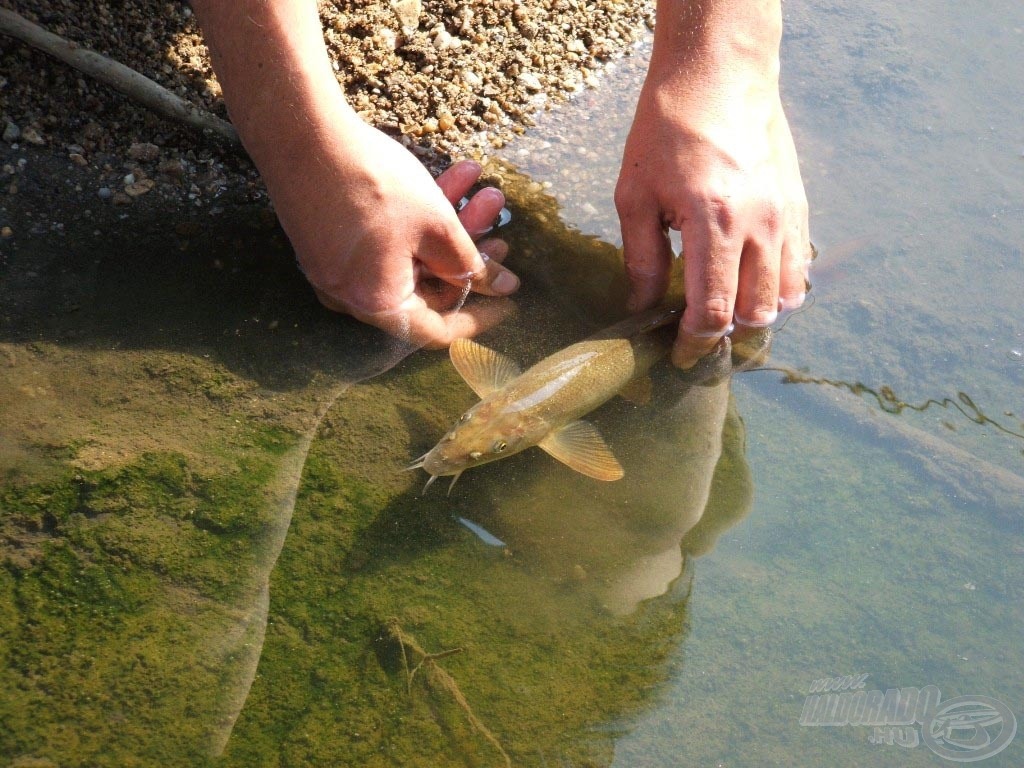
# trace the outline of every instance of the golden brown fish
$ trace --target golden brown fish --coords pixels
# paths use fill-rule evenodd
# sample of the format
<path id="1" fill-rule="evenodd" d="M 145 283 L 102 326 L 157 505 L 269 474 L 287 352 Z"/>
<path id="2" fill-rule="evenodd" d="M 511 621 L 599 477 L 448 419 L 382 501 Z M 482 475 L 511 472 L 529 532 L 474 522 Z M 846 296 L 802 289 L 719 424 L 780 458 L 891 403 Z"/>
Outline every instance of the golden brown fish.
<path id="1" fill-rule="evenodd" d="M 422 468 L 431 475 L 424 490 L 440 475 L 454 475 L 452 486 L 464 470 L 512 455 L 535 445 L 574 470 L 598 480 L 611 481 L 623 477 L 623 469 L 594 426 L 580 418 L 620 393 L 625 396 L 642 394 L 642 388 L 650 386 L 646 374 L 652 365 L 670 351 L 675 329 L 658 330 L 677 320 L 680 310 L 661 308 L 636 315 L 555 353 L 521 373 L 519 367 L 507 357 L 464 338 L 451 344 L 450 354 L 454 367 L 482 400 L 464 414 L 434 448 L 411 465 L 410 469 Z"/>

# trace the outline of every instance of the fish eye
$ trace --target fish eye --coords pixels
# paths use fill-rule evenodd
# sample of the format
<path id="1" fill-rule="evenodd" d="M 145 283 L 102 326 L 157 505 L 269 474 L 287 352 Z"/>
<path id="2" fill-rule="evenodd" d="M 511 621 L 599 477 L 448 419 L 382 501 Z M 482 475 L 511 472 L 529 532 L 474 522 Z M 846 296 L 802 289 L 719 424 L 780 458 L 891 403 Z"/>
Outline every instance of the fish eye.
<path id="1" fill-rule="evenodd" d="M 497 453 L 503 452 L 507 447 L 507 443 L 504 441 L 497 441 L 493 447 L 493 451 Z"/>

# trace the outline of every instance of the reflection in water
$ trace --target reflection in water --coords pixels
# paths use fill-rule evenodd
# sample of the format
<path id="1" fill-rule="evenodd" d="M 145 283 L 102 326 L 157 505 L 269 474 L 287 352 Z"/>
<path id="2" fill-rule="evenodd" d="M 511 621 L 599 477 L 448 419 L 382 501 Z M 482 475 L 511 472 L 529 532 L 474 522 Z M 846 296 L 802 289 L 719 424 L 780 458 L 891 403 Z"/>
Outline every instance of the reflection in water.
<path id="1" fill-rule="evenodd" d="M 139 207 L 126 228 L 112 208 L 65 233 L 41 233 L 5 255 L 0 291 L 0 571 L 0 682 L 1 754 L 73 763 L 122 764 L 131 759 L 200 762 L 225 739 L 252 680 L 266 627 L 269 576 L 286 533 L 305 457 L 321 412 L 349 383 L 385 370 L 411 351 L 372 331 L 317 307 L 276 231 L 250 208 L 228 209 L 219 218 L 168 232 L 166 212 Z M 30 183 L 10 206 L 43 206 Z M 97 249 L 94 227 L 109 232 Z"/>
<path id="2" fill-rule="evenodd" d="M 351 388 L 402 360 L 410 349 L 315 305 L 273 230 L 245 212 L 228 212 L 214 225 L 165 233 L 162 216 L 144 219 L 97 255 L 92 238 L 34 242 L 38 250 L 12 254 L 0 292 L 7 313 L 0 328 L 3 355 L 0 520 L 5 697 L 4 754 L 105 764 L 169 754 L 197 765 L 223 750 L 227 764 L 262 764 L 269 756 L 303 754 L 351 764 L 366 738 L 429 761 L 459 745 L 489 761 L 496 754 L 488 732 L 516 759 L 544 754 L 609 755 L 610 741 L 591 732 L 630 715 L 665 677 L 665 655 L 685 633 L 686 564 L 749 508 L 749 478 L 742 460 L 742 427 L 730 408 L 727 380 L 692 388 L 660 369 L 655 402 L 643 408 L 616 400 L 596 415 L 621 458 L 627 477 L 594 493 L 593 482 L 538 456 L 473 478 L 451 498 L 421 499 L 400 470 L 465 407 L 468 394 L 443 355 L 419 354 L 390 376 Z M 532 190 L 519 198 L 513 244 L 524 280 L 517 319 L 484 342 L 533 361 L 621 317 L 623 274 L 615 249 L 560 227 L 554 203 Z M 407 685 L 370 657 L 382 625 L 400 628 L 425 688 Z M 499 531 L 506 544 L 497 558 L 452 516 Z M 531 183 L 502 168 L 510 200 Z M 653 418 L 656 429 L 635 429 Z"/>
<path id="3" fill-rule="evenodd" d="M 598 423 L 621 458 L 626 475 L 618 483 L 602 484 L 535 460 L 501 481 L 501 488 L 475 488 L 467 507 L 478 510 L 476 518 L 508 545 L 512 555 L 536 575 L 572 584 L 614 615 L 629 615 L 645 600 L 664 594 L 683 571 L 687 553 L 701 554 L 711 549 L 719 533 L 745 515 L 753 498 L 749 474 L 742 459 L 743 428 L 730 399 L 728 377 L 710 386 L 671 386 L 672 371 L 664 372 L 655 389 L 658 398 L 649 411 L 626 402 L 613 403 L 601 412 Z M 703 520 L 699 542 L 688 542 L 686 536 Z M 712 505 L 720 513 L 705 520 L 705 513 Z M 483 507 L 482 499 L 492 499 L 490 509 Z"/>
<path id="4" fill-rule="evenodd" d="M 728 374 L 694 386 L 666 363 L 653 368 L 653 401 L 643 406 L 617 397 L 590 415 L 623 465 L 623 479 L 605 484 L 576 473 L 535 450 L 469 472 L 450 496 L 419 493 L 419 480 L 400 470 L 429 448 L 475 398 L 443 354 L 415 356 L 387 375 L 350 388 L 331 409 L 309 452 L 291 531 L 272 579 L 270 623 L 255 683 L 223 756 L 228 765 L 248 765 L 271 753 L 294 762 L 355 764 L 385 753 L 392 764 L 429 764 L 443 754 L 447 764 L 489 764 L 504 753 L 516 764 L 608 764 L 615 734 L 643 709 L 668 677 L 667 656 L 685 636 L 693 573 L 687 566 L 751 509 L 752 485 L 743 455 L 743 427 L 730 398 Z M 608 293 L 619 289 L 621 270 L 612 253 L 524 207 L 510 236 L 528 244 L 530 255 L 517 267 L 524 279 L 518 319 L 493 331 L 483 343 L 518 360 L 537 360 L 615 319 Z M 460 518 L 480 527 L 503 546 L 489 546 L 465 528 Z M 736 353 L 760 359 L 767 335 Z M 563 281 L 583 264 L 588 264 L 588 280 Z"/>

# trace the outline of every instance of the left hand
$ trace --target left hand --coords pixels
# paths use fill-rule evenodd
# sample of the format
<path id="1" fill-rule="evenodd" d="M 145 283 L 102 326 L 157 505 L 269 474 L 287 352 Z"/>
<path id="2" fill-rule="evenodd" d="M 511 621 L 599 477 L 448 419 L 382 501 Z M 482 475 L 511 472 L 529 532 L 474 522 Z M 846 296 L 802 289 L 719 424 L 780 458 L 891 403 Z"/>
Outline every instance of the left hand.
<path id="1" fill-rule="evenodd" d="M 685 66 L 664 67 L 653 61 L 626 145 L 616 193 L 630 287 L 630 310 L 638 311 L 654 305 L 666 294 L 672 257 L 667 228 L 680 230 L 683 238 L 686 304 L 672 358 L 677 367 L 687 368 L 712 350 L 733 323 L 740 338 L 747 329 L 771 325 L 781 309 L 792 309 L 804 302 L 806 263 L 810 255 L 807 203 L 793 141 L 773 77 L 751 69 L 715 70 L 712 65 L 689 72 Z"/>

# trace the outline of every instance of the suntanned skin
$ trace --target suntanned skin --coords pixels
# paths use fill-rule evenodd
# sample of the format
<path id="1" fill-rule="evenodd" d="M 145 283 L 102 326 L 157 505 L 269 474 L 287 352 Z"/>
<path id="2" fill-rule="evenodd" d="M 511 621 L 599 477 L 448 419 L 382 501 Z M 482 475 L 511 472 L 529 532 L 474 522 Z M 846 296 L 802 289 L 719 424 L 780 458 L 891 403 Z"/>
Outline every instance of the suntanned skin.
<path id="1" fill-rule="evenodd" d="M 656 304 L 666 291 L 671 253 L 665 227 L 683 232 L 686 305 L 673 355 L 676 366 L 689 367 L 715 346 L 719 337 L 735 322 L 738 332 L 772 323 L 779 309 L 793 309 L 804 301 L 806 263 L 810 256 L 807 204 L 793 141 L 779 96 L 779 47 L 782 31 L 780 0 L 659 0 L 652 58 L 625 149 L 616 195 L 631 287 L 630 306 L 636 311 Z"/>
<path id="2" fill-rule="evenodd" d="M 234 123 L 263 177 L 304 271 L 324 305 L 419 343 L 444 347 L 454 338 L 473 335 L 501 318 L 502 303 L 472 304 L 459 313 L 446 313 L 472 278 L 472 290 L 499 296 L 515 291 L 519 281 L 498 263 L 505 256 L 505 244 L 492 240 L 478 245 L 491 259 L 484 262 L 471 236 L 485 230 L 503 203 L 499 190 L 482 189 L 458 216 L 449 204 L 468 190 L 480 172 L 474 163 L 457 164 L 435 181 L 403 147 L 362 121 L 346 102 L 328 59 L 314 0 L 193 0 Z M 654 53 L 626 147 L 616 191 L 634 310 L 655 305 L 666 290 L 670 255 L 665 226 L 683 231 L 687 306 L 673 353 L 674 363 L 686 368 L 711 349 L 732 322 L 757 327 L 773 320 L 781 297 L 785 309 L 801 303 L 809 249 L 806 202 L 795 150 L 778 94 L 781 0 L 658 0 Z M 448 290 L 430 290 L 433 275 L 449 283 Z"/>
<path id="3" fill-rule="evenodd" d="M 500 318 L 500 305 L 474 305 L 458 313 L 441 314 L 457 299 L 472 275 L 472 290 L 491 295 L 507 294 L 518 288 L 518 278 L 498 264 L 505 253 L 505 244 L 494 240 L 479 245 L 492 259 L 485 263 L 471 236 L 488 229 L 505 201 L 493 187 L 478 192 L 458 216 L 450 204 L 463 196 L 481 173 L 476 163 L 456 164 L 435 182 L 421 164 L 399 144 L 362 121 L 347 103 L 328 59 L 314 0 L 193 0 L 193 7 L 203 29 L 232 121 L 264 180 L 302 268 L 325 305 L 418 343 L 444 347 L 454 338 L 473 335 Z M 449 291 L 434 292 L 423 282 L 433 275 L 452 284 Z"/>

